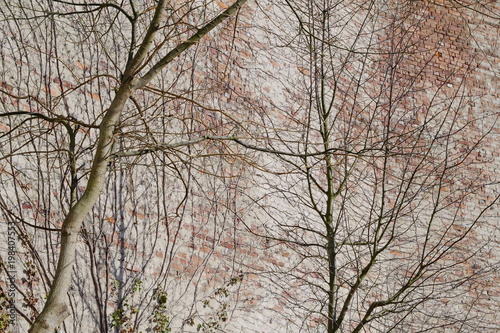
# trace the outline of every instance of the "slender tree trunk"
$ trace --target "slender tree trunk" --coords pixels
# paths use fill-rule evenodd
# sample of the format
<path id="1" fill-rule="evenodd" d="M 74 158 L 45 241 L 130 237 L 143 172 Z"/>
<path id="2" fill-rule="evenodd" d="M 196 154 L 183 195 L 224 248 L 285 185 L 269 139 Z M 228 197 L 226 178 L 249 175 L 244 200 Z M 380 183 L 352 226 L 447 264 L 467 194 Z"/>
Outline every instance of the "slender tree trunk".
<path id="1" fill-rule="evenodd" d="M 154 78 L 164 67 L 190 47 L 195 44 L 202 38 L 240 8 L 248 0 L 239 0 L 201 28 L 188 39 L 169 52 L 159 61 L 141 78 L 135 78 L 136 72 L 143 64 L 153 43 L 156 34 L 159 29 L 167 1 L 161 0 L 156 7 L 155 13 L 148 30 L 138 51 L 126 68 L 123 81 L 101 123 L 99 129 L 99 138 L 86 190 L 82 196 L 70 210 L 63 223 L 61 234 L 61 248 L 55 275 L 46 303 L 42 311 L 28 333 L 52 333 L 69 315 L 66 303 L 67 293 L 70 287 L 78 237 L 83 221 L 96 202 L 102 190 L 109 161 L 113 153 L 114 134 L 115 128 L 118 123 L 125 104 L 135 90 L 142 88 Z"/>
<path id="2" fill-rule="evenodd" d="M 42 312 L 37 318 L 29 332 L 33 333 L 52 332 L 69 316 L 66 303 L 67 294 L 71 282 L 73 266 L 75 259 L 78 235 L 84 219 L 97 200 L 103 187 L 107 166 L 112 153 L 114 130 L 126 102 L 132 93 L 129 83 L 123 85 L 118 91 L 100 126 L 99 139 L 87 187 L 83 195 L 70 210 L 63 223 L 61 234 L 61 248 L 54 280 L 51 285 L 49 295 Z"/>
<path id="3" fill-rule="evenodd" d="M 329 284 L 328 297 L 329 295 L 328 304 L 328 319 L 327 332 L 330 333 L 336 332 L 338 328 L 336 324 L 336 308 L 335 299 L 336 283 L 335 285 L 336 277 L 336 265 L 335 248 L 334 239 L 331 237 L 329 237 L 328 242 L 328 249 L 329 271 Z"/>

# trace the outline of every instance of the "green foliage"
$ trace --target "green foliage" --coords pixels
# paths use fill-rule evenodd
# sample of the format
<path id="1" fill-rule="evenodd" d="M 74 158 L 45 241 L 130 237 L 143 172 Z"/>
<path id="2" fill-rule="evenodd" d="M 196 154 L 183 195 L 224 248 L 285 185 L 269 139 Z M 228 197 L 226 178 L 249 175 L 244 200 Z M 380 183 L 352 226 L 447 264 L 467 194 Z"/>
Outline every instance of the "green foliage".
<path id="1" fill-rule="evenodd" d="M 26 287 L 22 306 L 30 310 L 30 318 L 33 322 L 37 316 L 37 312 L 35 311 L 36 305 L 40 300 L 36 297 L 35 298 L 35 293 L 33 288 L 36 283 L 37 279 L 37 270 L 32 260 L 28 259 L 25 263 L 25 266 L 23 270 L 24 276 L 21 280 Z"/>
<path id="2" fill-rule="evenodd" d="M 168 295 L 162 288 L 158 288 L 155 293 L 155 297 L 158 303 L 155 307 L 153 312 L 151 322 L 155 325 L 152 332 L 165 333 L 171 333 L 170 322 L 170 318 L 166 315 L 167 309 L 166 305 L 168 297 Z"/>
<path id="3" fill-rule="evenodd" d="M 116 327 L 119 333 L 130 333 L 134 332 L 134 326 L 132 322 L 133 317 L 140 311 L 134 306 L 128 302 L 133 299 L 134 294 L 135 294 L 142 290 L 142 281 L 136 279 L 131 289 L 131 295 L 128 295 L 120 300 L 119 304 L 122 304 L 116 309 L 111 314 L 111 321 L 110 326 L 111 328 Z M 122 288 L 122 283 L 119 281 L 115 281 L 115 290 Z"/>
<path id="4" fill-rule="evenodd" d="M 139 311 L 139 309 L 131 303 L 134 298 L 133 296 L 142 291 L 143 286 L 141 281 L 137 279 L 130 289 L 131 293 L 119 300 L 120 306 L 111 313 L 110 317 L 110 327 L 118 328 L 118 333 L 130 333 L 135 332 L 135 328 L 133 324 L 133 319 Z M 155 305 L 149 321 L 152 327 L 147 330 L 148 332 L 167 333 L 171 333 L 170 318 L 167 314 L 167 305 L 168 295 L 162 288 L 158 288 L 153 295 L 157 304 Z M 118 281 L 115 281 L 115 290 L 122 288 L 122 283 Z"/>
<path id="5" fill-rule="evenodd" d="M 226 284 L 215 291 L 213 296 L 202 301 L 203 307 L 212 309 L 212 314 L 205 319 L 201 317 L 202 322 L 197 325 L 197 331 L 205 333 L 214 333 L 222 330 L 224 325 L 229 319 L 230 299 L 231 293 L 231 288 L 243 280 L 243 273 L 230 279 Z"/>
<path id="6" fill-rule="evenodd" d="M 132 289 L 133 294 L 134 294 L 142 290 L 142 281 L 137 279 L 136 278 L 134 285 Z"/>
<path id="7" fill-rule="evenodd" d="M 9 327 L 10 323 L 10 319 L 7 310 L 10 304 L 10 300 L 3 291 L 0 291 L 0 332 L 6 332 L 6 329 Z"/>
<path id="8" fill-rule="evenodd" d="M 208 319 L 197 325 L 197 331 L 207 333 L 213 333 L 222 330 L 223 323 L 227 322 L 228 318 L 228 314 L 227 310 L 229 309 L 229 303 L 222 301 L 224 302 L 219 302 L 218 306 L 214 309 L 215 313 L 208 318 Z M 204 304 L 208 304 L 205 306 L 210 306 L 210 302 Z"/>
<path id="9" fill-rule="evenodd" d="M 223 328 L 224 324 L 229 320 L 230 300 L 234 286 L 243 280 L 243 273 L 232 278 L 221 287 L 215 290 L 211 296 L 201 302 L 203 308 L 209 310 L 207 314 L 201 315 L 187 319 L 186 323 L 192 326 L 197 325 L 197 332 L 210 333 L 220 332 Z M 117 328 L 119 333 L 133 333 L 135 328 L 133 324 L 133 319 L 139 311 L 131 302 L 134 298 L 133 296 L 142 290 L 142 281 L 136 280 L 130 289 L 131 293 L 119 300 L 120 306 L 111 313 L 110 318 L 110 328 Z M 167 313 L 168 293 L 159 286 L 155 291 L 153 296 L 156 303 L 149 319 L 150 326 L 147 331 L 159 333 L 169 333 L 172 331 L 171 324 L 171 320 Z M 122 283 L 115 280 L 115 289 L 116 291 L 122 288 Z M 196 325 L 197 318 L 201 321 Z"/>

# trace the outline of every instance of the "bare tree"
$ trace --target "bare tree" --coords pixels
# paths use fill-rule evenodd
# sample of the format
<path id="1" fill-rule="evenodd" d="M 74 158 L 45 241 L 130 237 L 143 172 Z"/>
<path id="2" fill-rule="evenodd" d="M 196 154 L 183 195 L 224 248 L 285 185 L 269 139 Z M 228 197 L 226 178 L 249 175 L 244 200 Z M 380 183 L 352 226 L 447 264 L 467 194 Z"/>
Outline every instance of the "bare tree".
<path id="1" fill-rule="evenodd" d="M 102 332 L 110 330 L 109 315 L 113 315 L 115 331 L 136 330 L 141 319 L 130 295 L 141 290 L 140 279 L 130 279 L 113 288 L 114 280 L 108 275 L 119 276 L 126 270 L 142 272 L 149 262 L 135 260 L 139 256 L 166 255 L 158 272 L 157 287 L 169 284 L 165 277 L 176 263 L 177 234 L 186 227 L 182 222 L 191 198 L 204 187 L 196 186 L 196 168 L 217 174 L 221 171 L 191 162 L 196 155 L 221 154 L 221 148 L 214 144 L 193 150 L 190 146 L 220 133 L 226 121 L 219 110 L 196 100 L 211 90 L 207 83 L 199 91 L 197 63 L 209 47 L 199 51 L 198 42 L 237 12 L 247 0 L 239 0 L 226 4 L 208 1 L 85 2 L 56 0 L 43 3 L 20 1 L 2 6 L 2 119 L 2 165 L 3 178 L 2 209 L 6 220 L 15 220 L 24 247 L 32 254 L 29 261 L 40 273 L 37 277 L 48 293 L 42 312 L 38 314 L 39 301 L 32 295 L 22 295 L 32 314 L 23 316 L 32 324 L 30 332 L 53 332 L 72 311 L 74 318 L 83 315 L 81 305 L 67 300 L 75 264 L 88 265 L 88 261 L 77 258 L 79 234 L 84 239 L 91 261 L 91 282 L 76 276 L 76 286 L 84 290 L 88 283 L 95 292 L 88 302 L 96 302 L 99 311 L 94 318 Z M 191 259 L 190 279 L 200 279 L 208 256 Z M 180 287 L 175 298 L 194 297 L 190 310 L 186 312 L 188 319 L 196 314 L 196 296 L 190 296 Z M 161 306 L 153 304 L 156 312 L 155 326 L 165 328 L 170 320 L 157 311 Z M 145 230 L 133 225 L 145 214 L 155 222 Z M 107 313 L 107 302 L 114 297 L 118 298 L 118 311 Z M 206 208 L 209 215 L 220 216 L 217 205 L 225 205 L 221 200 Z M 167 243 L 159 245 L 155 240 L 166 231 Z M 119 261 L 118 272 L 111 272 L 108 263 Z M 212 194 L 219 195 L 224 181 L 219 181 Z M 212 236 L 213 247 L 219 243 L 220 230 Z M 134 244 L 127 244 L 125 238 L 135 234 Z M 56 262 L 58 267 L 53 271 L 47 264 Z M 169 67 L 170 75 L 159 75 Z M 148 286 L 148 294 L 152 294 L 153 286 Z M 156 293 L 163 296 L 161 287 Z M 176 193 L 173 199 L 168 191 Z"/>
<path id="2" fill-rule="evenodd" d="M 469 10 L 495 21 L 494 3 L 458 3 L 306 1 L 257 2 L 258 14 L 238 24 L 248 10 L 235 15 L 246 1 L 107 1 L 95 3 L 55 0 L 43 4 L 22 0 L 2 6 L 1 119 L 1 207 L 4 220 L 14 221 L 23 257 L 23 288 L 17 288 L 27 309 L 16 308 L 34 332 L 51 332 L 60 325 L 68 332 L 89 331 L 82 323 L 102 332 L 133 332 L 147 327 L 153 331 L 218 331 L 229 321 L 232 306 L 240 294 L 257 300 L 256 291 L 239 283 L 248 271 L 270 277 L 270 284 L 258 285 L 275 293 L 274 310 L 287 317 L 291 330 L 374 331 L 474 330 L 496 328 L 488 312 L 482 317 L 474 302 L 483 302 L 481 291 L 495 264 L 478 256 L 488 251 L 489 236 L 480 240 L 480 235 L 494 230 L 487 219 L 498 198 L 495 180 L 480 171 L 488 163 L 489 133 L 497 130 L 496 113 L 478 113 L 478 103 L 492 98 L 470 88 L 479 80 L 474 69 L 481 54 L 466 46 L 466 36 L 472 36 Z M 256 189 L 249 194 L 242 170 L 254 166 Z M 266 241 L 251 239 L 242 246 L 242 222 Z M 425 30 L 434 12 L 449 15 L 433 30 Z M 238 257 L 246 253 L 255 258 L 240 265 Z M 462 50 L 445 47 L 456 39 Z M 245 79 L 232 74 L 245 70 Z M 461 297 L 474 291 L 472 299 Z M 63 322 L 70 313 L 74 321 Z M 250 197 L 254 204 L 244 208 Z M 48 298 L 39 314 L 45 294 Z"/>
<path id="3" fill-rule="evenodd" d="M 264 125 L 248 148 L 262 152 L 261 165 L 268 173 L 262 173 L 254 182 L 265 191 L 253 195 L 255 218 L 265 222 L 265 229 L 253 229 L 255 233 L 267 238 L 276 251 L 295 251 L 284 268 L 271 263 L 267 268 L 270 280 L 280 292 L 275 293 L 282 303 L 276 311 L 289 317 L 293 330 L 317 330 L 318 325 L 328 332 L 451 331 L 498 330 L 494 311 L 483 305 L 488 298 L 470 290 L 487 287 L 499 264 L 482 258 L 495 231 L 493 207 L 498 207 L 498 183 L 487 171 L 490 161 L 483 153 L 493 149 L 490 133 L 498 130 L 498 113 L 472 107 L 477 99 L 491 100 L 492 96 L 474 91 L 475 69 L 481 54 L 471 49 L 452 50 L 453 41 L 470 33 L 467 18 L 473 14 L 455 6 L 452 10 L 417 2 L 352 2 L 324 1 L 286 2 L 275 14 L 293 20 L 294 27 L 279 25 L 276 29 L 277 48 L 297 66 L 281 77 L 281 98 L 272 95 L 262 107 Z M 436 29 L 425 28 L 432 14 L 443 18 Z"/>

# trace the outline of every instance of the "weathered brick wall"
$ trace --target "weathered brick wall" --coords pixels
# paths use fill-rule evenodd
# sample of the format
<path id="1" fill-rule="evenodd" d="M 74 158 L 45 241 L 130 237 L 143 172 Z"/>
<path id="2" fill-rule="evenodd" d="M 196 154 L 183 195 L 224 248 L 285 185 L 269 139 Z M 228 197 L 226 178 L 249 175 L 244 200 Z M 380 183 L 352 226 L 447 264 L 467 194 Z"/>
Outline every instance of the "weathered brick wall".
<path id="1" fill-rule="evenodd" d="M 438 267 L 460 263 L 433 277 L 439 285 L 433 293 L 433 299 L 418 311 L 405 327 L 406 331 L 417 331 L 432 322 L 451 325 L 440 330 L 459 331 L 496 330 L 497 314 L 493 309 L 497 301 L 494 284 L 498 281 L 498 261 L 492 253 L 498 248 L 498 203 L 493 204 L 498 192 L 497 178 L 498 160 L 494 153 L 498 135 L 498 78 L 498 49 L 497 32 L 484 32 L 486 26 L 498 26 L 494 18 L 483 17 L 447 4 L 400 3 L 393 6 L 379 4 L 384 9 L 375 20 L 378 30 L 373 38 L 364 73 L 360 73 L 361 61 L 355 60 L 339 65 L 346 53 L 338 52 L 339 60 L 331 66 L 346 69 L 345 74 L 337 76 L 336 120 L 332 136 L 340 140 L 348 138 L 353 146 L 376 145 L 385 129 L 388 113 L 392 112 L 394 148 L 400 147 L 402 156 L 391 160 L 394 187 L 409 170 L 415 169 L 425 189 L 399 220 L 400 233 L 380 271 L 374 270 L 380 281 L 354 308 L 362 313 L 364 304 L 382 299 L 392 287 L 396 287 L 398 276 L 407 274 L 421 253 L 425 232 L 438 194 L 446 207 L 439 208 L 439 216 L 430 228 L 435 248 L 439 248 L 464 234 L 481 213 L 480 219 L 468 236 L 442 259 Z M 290 152 L 304 152 L 300 147 L 306 131 L 308 96 L 307 83 L 319 71 L 307 63 L 308 45 L 290 30 L 284 29 L 270 43 L 274 59 L 294 59 L 274 85 L 262 80 L 260 94 L 266 98 L 260 105 L 261 110 L 272 110 L 265 120 L 267 127 L 263 135 L 268 141 L 256 141 L 267 148 Z M 285 176 L 277 177 L 258 172 L 253 194 L 256 212 L 259 207 L 268 213 L 251 212 L 257 220 L 265 221 L 269 234 L 277 238 L 284 237 L 296 242 L 304 241 L 308 235 L 299 225 L 321 233 L 322 228 L 317 215 L 303 205 L 304 195 L 308 190 L 299 168 L 282 160 L 263 157 L 260 163 Z M 326 269 L 325 261 L 310 259 L 292 275 L 287 268 L 274 268 L 288 278 L 280 281 L 278 273 L 273 274 L 283 306 L 277 313 L 292 322 L 297 317 L 309 318 L 301 329 L 316 322 L 324 326 L 324 318 L 314 316 L 311 310 L 321 307 L 312 290 L 299 285 L 318 283 Z M 350 189 L 352 196 L 357 195 L 347 213 L 351 222 L 344 227 L 355 236 L 355 226 L 363 227 L 355 217 L 366 215 L 375 189 L 373 161 L 358 163 L 358 190 Z M 346 256 L 339 276 L 347 282 L 339 287 L 345 295 L 350 288 L 349 281 L 358 271 L 353 259 Z M 448 163 L 461 161 L 459 165 L 449 169 L 442 183 L 427 181 L 439 168 L 445 155 L 451 156 Z M 439 146 L 434 148 L 424 166 L 418 164 L 419 157 L 403 156 L 413 148 L 423 155 L 432 145 Z M 289 244 L 285 246 L 301 258 L 314 257 L 315 253 Z M 364 329 L 376 331 L 387 329 L 397 318 Z M 279 63 L 266 69 L 271 77 L 282 67 Z M 361 55 L 369 41 L 363 39 L 355 50 Z M 388 199 L 388 208 L 398 202 L 396 190 Z M 354 40 L 357 30 L 341 32 L 338 36 L 354 36 L 346 41 Z M 359 321 L 356 311 L 352 311 L 352 330 Z M 402 230 L 413 226 L 419 226 L 412 236 Z M 482 50 L 481 41 L 496 40 L 484 47 L 495 52 Z M 453 135 L 448 141 L 439 135 L 439 131 Z M 326 183 L 323 172 L 318 168 L 316 176 Z M 286 136 L 287 144 L 277 139 L 278 135 Z M 312 118 L 307 125 L 314 128 L 316 119 Z M 293 133 L 279 132 L 284 128 L 293 129 Z M 369 28 L 361 39 L 371 36 Z M 422 288 L 424 294 L 430 290 L 423 283 Z M 480 70 L 486 63 L 489 71 Z M 301 161 L 286 157 L 299 165 Z M 355 88 L 364 80 L 360 91 Z M 418 132 L 422 126 L 427 127 L 424 132 Z M 318 142 L 319 135 L 310 134 Z M 464 325 L 463 318 L 472 319 Z"/>
<path id="2" fill-rule="evenodd" d="M 140 157 L 128 157 L 112 162 L 104 193 L 88 218 L 81 236 L 70 299 L 73 316 L 62 329 L 68 332 L 115 331 L 110 325 L 123 319 L 124 329 L 147 331 L 156 327 L 159 314 L 171 321 L 172 330 L 186 332 L 201 329 L 231 332 L 256 332 L 323 331 L 325 320 L 318 312 L 323 304 L 304 281 L 323 283 L 324 261 L 307 258 L 309 252 L 296 244 L 254 236 L 284 236 L 276 223 L 303 223 L 319 230 L 317 217 L 290 194 L 305 191 L 302 177 L 274 156 L 249 150 L 231 142 L 215 141 Z M 127 108 L 120 130 L 119 150 L 145 149 L 158 142 L 173 143 L 203 135 L 238 135 L 244 142 L 271 149 L 283 150 L 291 147 L 277 139 L 276 132 L 291 143 L 302 139 L 307 97 L 302 85 L 315 75 L 295 37 L 297 26 L 293 16 L 278 3 L 250 4 L 223 29 L 208 37 L 151 83 L 152 90 L 141 92 Z M 459 203 L 459 219 L 449 225 L 452 236 L 464 233 L 472 218 L 493 201 L 498 192 L 500 126 L 496 120 L 500 110 L 498 18 L 494 18 L 498 3 L 486 4 L 493 18 L 439 2 L 415 4 L 402 24 L 391 26 L 390 6 L 380 5 L 388 14 L 372 17 L 379 28 L 375 50 L 390 50 L 397 35 L 402 37 L 397 47 L 405 47 L 409 54 L 391 58 L 403 63 L 392 77 L 398 79 L 396 89 L 405 93 L 399 104 L 399 115 L 404 123 L 394 129 L 407 134 L 409 123 L 422 124 L 422 110 L 459 109 L 457 154 L 475 149 L 442 190 L 451 202 L 468 183 L 489 185 L 469 188 L 474 195 Z M 77 144 L 79 185 L 77 195 L 83 192 L 90 165 L 97 123 L 111 100 L 127 55 L 120 45 L 129 33 L 124 19 L 122 33 L 98 40 L 98 34 L 79 35 L 83 26 L 71 18 L 57 17 L 53 21 L 40 19 L 17 24 L 2 23 L 0 85 L 3 112 L 30 111 L 52 117 L 74 117 L 84 124 L 71 123 Z M 58 250 L 58 232 L 32 228 L 32 224 L 53 229 L 60 227 L 70 199 L 67 150 L 70 144 L 67 128 L 45 120 L 18 115 L 0 118 L 2 157 L 0 167 L 2 222 L 15 221 L 18 234 L 16 268 L 16 305 L 30 320 L 40 308 L 52 277 Z M 466 313 L 474 324 L 460 328 L 466 332 L 498 330 L 498 317 L 494 307 L 500 300 L 498 225 L 500 209 L 497 203 L 483 213 L 477 228 L 443 262 L 460 264 L 437 278 L 442 282 L 480 272 L 453 288 L 441 289 L 451 297 L 429 302 L 429 307 L 416 312 L 406 331 L 417 330 L 424 321 L 454 320 L 453 313 Z M 383 122 L 384 114 L 373 112 L 371 93 L 381 94 L 387 81 L 387 52 L 370 55 L 365 90 L 353 98 L 353 78 L 360 70 L 359 61 L 349 62 L 351 76 L 341 76 L 342 94 L 337 104 L 340 134 L 349 124 L 359 136 L 376 133 L 365 129 L 367 119 Z M 399 275 L 397 258 L 411 259 L 420 245 L 402 238 L 383 259 L 390 263 L 376 272 L 383 276 Z M 339 19 L 351 28 L 338 34 L 348 42 L 357 32 L 354 28 L 362 22 L 362 14 Z M 372 302 L 380 298 L 392 281 L 384 280 L 365 295 Z M 346 281 L 356 272 L 356 266 L 346 263 L 341 267 Z M 354 200 L 353 216 L 363 215 L 363 198 Z M 25 331 L 28 323 L 18 315 L 13 332 Z M 164 309 L 157 302 L 158 290 L 168 294 Z M 314 237 L 295 229 L 290 239 Z M 158 97 L 153 88 L 167 89 L 171 95 Z M 407 161 L 403 158 L 394 162 L 394 174 Z M 210 4 L 213 11 L 226 6 L 218 1 Z M 365 330 L 383 331 L 384 322 Z M 360 37 L 365 47 L 370 41 L 369 34 Z M 370 174 L 362 162 L 358 170 Z M 94 17 L 103 28 L 107 21 Z M 344 294 L 349 282 L 339 287 Z M 459 331 L 460 322 L 449 331 Z M 359 319 L 352 313 L 352 323 Z"/>

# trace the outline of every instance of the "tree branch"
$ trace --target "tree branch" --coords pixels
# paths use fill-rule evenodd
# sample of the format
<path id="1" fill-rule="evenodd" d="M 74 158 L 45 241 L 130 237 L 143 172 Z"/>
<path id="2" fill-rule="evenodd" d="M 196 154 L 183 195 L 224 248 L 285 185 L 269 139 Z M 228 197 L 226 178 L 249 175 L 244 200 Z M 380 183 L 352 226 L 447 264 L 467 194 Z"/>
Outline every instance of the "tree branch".
<path id="1" fill-rule="evenodd" d="M 134 89 L 140 89 L 149 83 L 160 71 L 180 54 L 203 38 L 207 34 L 244 5 L 247 0 L 238 0 L 222 13 L 196 32 L 196 33 L 187 40 L 178 45 L 153 66 L 145 75 L 135 81 L 132 87 Z"/>

